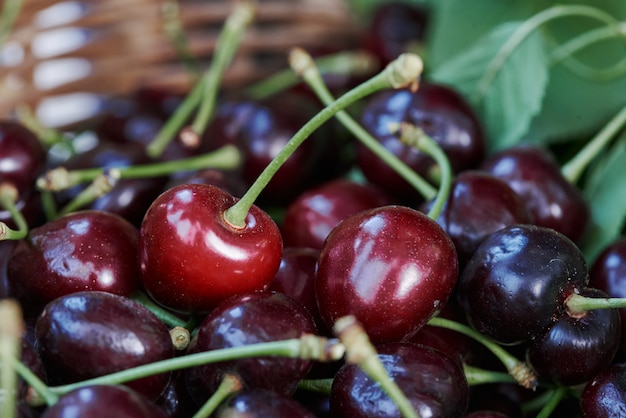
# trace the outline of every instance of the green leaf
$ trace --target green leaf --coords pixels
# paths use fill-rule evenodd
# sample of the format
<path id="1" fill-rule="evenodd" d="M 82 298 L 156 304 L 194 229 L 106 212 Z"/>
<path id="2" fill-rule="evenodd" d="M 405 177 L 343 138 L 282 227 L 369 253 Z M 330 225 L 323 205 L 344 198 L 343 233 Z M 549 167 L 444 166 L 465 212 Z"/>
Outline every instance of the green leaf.
<path id="1" fill-rule="evenodd" d="M 548 58 L 541 35 L 538 31 L 533 31 L 511 50 L 502 50 L 503 46 L 513 37 L 524 23 L 519 21 L 500 24 L 462 53 L 432 70 L 429 77 L 435 81 L 451 85 L 464 94 L 480 114 L 486 128 L 491 151 L 514 145 L 527 133 L 533 118 L 541 111 L 543 98 L 548 82 Z M 494 60 L 501 60 L 501 65 L 493 65 Z"/>
<path id="2" fill-rule="evenodd" d="M 602 250 L 620 235 L 626 219 L 626 197 L 624 181 L 626 173 L 626 135 L 622 135 L 620 141 L 615 144 L 597 164 L 593 165 L 583 188 L 583 192 L 591 208 L 591 223 L 590 228 L 581 245 L 581 249 L 589 263 L 593 262 Z"/>

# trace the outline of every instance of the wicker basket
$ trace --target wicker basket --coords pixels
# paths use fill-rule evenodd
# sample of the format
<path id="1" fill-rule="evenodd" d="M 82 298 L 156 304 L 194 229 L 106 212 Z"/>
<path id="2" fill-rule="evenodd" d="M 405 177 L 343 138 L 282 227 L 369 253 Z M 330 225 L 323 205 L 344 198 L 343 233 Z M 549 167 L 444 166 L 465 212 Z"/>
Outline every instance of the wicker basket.
<path id="1" fill-rule="evenodd" d="M 45 103 L 61 106 L 63 102 L 51 100 L 79 94 L 112 95 L 124 94 L 143 86 L 153 86 L 185 91 L 190 87 L 191 79 L 166 29 L 170 25 L 179 25 L 192 55 L 201 66 L 206 66 L 210 60 L 219 33 L 236 0 L 80 0 L 76 1 L 48 0 L 25 0 L 8 40 L 0 51 L 0 117 L 8 116 L 19 103 L 37 107 Z M 261 0 L 258 4 L 253 25 L 248 29 L 235 59 L 223 78 L 224 89 L 243 85 L 287 66 L 286 51 L 295 46 L 313 49 L 328 47 L 343 48 L 352 46 L 358 34 L 358 28 L 342 0 Z"/>

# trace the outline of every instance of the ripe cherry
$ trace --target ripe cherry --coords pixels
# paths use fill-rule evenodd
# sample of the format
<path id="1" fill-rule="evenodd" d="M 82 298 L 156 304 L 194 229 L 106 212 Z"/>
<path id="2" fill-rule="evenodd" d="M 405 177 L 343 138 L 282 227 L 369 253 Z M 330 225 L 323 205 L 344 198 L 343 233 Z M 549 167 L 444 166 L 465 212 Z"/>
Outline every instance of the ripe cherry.
<path id="1" fill-rule="evenodd" d="M 329 329 L 341 317 L 352 314 L 361 322 L 372 341 L 402 340 L 414 334 L 439 310 L 445 305 L 456 283 L 458 272 L 457 254 L 452 241 L 436 222 L 421 212 L 402 206 L 384 206 L 352 215 L 339 224 L 329 235 L 319 257 L 315 288 L 320 313 Z"/>
<path id="2" fill-rule="evenodd" d="M 168 189 L 156 199 L 148 210 L 140 228 L 139 255 L 142 283 L 149 294 L 158 302 L 174 310 L 190 312 L 207 312 L 223 300 L 233 295 L 266 288 L 276 273 L 280 264 L 282 252 L 282 239 L 277 225 L 267 214 L 256 206 L 251 207 L 243 227 L 234 226 L 225 219 L 224 212 L 236 203 L 236 198 L 218 187 L 202 184 L 184 184 Z"/>
<path id="3" fill-rule="evenodd" d="M 608 367 L 599 373 L 585 385 L 581 395 L 581 407 L 584 418 L 622 417 L 626 410 L 626 363 L 618 363 Z"/>
<path id="4" fill-rule="evenodd" d="M 264 418 L 268 417 L 277 418 L 315 418 L 315 415 L 298 402 L 291 397 L 274 391 L 256 388 L 258 389 L 243 389 L 223 402 L 215 413 L 215 418 Z"/>

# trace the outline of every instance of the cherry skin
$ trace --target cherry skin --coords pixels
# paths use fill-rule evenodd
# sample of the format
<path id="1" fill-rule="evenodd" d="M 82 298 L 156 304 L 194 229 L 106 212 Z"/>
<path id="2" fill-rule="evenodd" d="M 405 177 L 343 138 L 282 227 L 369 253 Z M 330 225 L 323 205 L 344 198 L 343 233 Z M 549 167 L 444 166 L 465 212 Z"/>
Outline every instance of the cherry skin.
<path id="1" fill-rule="evenodd" d="M 56 385 L 72 383 L 104 375 L 157 361 L 173 358 L 174 350 L 168 328 L 148 309 L 135 300 L 105 292 L 93 291 L 75 293 L 58 298 L 48 304 L 36 322 L 36 332 L 39 351 L 51 383 Z M 164 390 L 171 376 L 170 372 L 155 375 L 129 382 L 125 384 L 152 400 L 156 400 Z"/>
<path id="2" fill-rule="evenodd" d="M 442 352 L 428 347 L 410 343 L 397 342 L 377 345 L 378 356 L 391 377 L 398 385 L 421 417 L 461 417 L 466 410 L 469 402 L 469 387 L 461 366 Z M 350 417 L 400 417 L 401 415 L 396 406 L 378 385 L 372 380 L 355 364 L 347 363 L 338 372 L 332 383 L 330 403 L 333 416 Z"/>
<path id="3" fill-rule="evenodd" d="M 19 195 L 25 195 L 31 192 L 34 188 L 34 184 L 37 178 L 44 169 L 46 158 L 46 153 L 42 145 L 34 133 L 19 123 L 6 120 L 0 120 L 0 182 L 8 182 L 14 185 L 17 189 Z"/>
<path id="4" fill-rule="evenodd" d="M 439 144 L 448 157 L 454 172 L 476 167 L 483 161 L 485 150 L 485 142 L 483 130 L 473 110 L 457 92 L 446 86 L 432 83 L 421 83 L 419 90 L 415 93 L 405 90 L 385 90 L 371 96 L 366 103 L 361 114 L 361 123 L 380 143 L 426 179 L 431 179 L 438 169 L 433 159 L 417 149 L 403 144 L 397 136 L 390 131 L 389 123 L 408 122 L 421 128 Z M 367 179 L 398 198 L 410 202 L 421 201 L 413 187 L 401 177 L 389 166 L 362 144 L 357 144 L 357 164 Z"/>
<path id="5" fill-rule="evenodd" d="M 570 315 L 567 311 L 561 312 L 556 321 L 543 335 L 537 336 L 530 341 L 527 353 L 527 359 L 540 378 L 547 378 L 563 385 L 571 386 L 587 382 L 612 362 L 618 349 L 621 337 L 621 331 L 619 313 L 614 309 L 599 309 L 586 312 L 580 315 Z M 605 293 L 597 289 L 586 288 L 579 290 L 580 294 L 587 297 L 600 298 L 609 297 Z"/>
<path id="6" fill-rule="evenodd" d="M 392 203 L 391 197 L 373 185 L 357 183 L 346 179 L 336 179 L 307 190 L 292 201 L 288 206 L 281 227 L 284 241 L 286 246 L 305 247 L 321 249 L 326 238 L 332 229 L 341 221 L 347 217 L 361 211 L 387 205 Z"/>
<path id="7" fill-rule="evenodd" d="M 266 213 L 256 206 L 252 207 L 247 216 L 245 226 L 241 228 L 231 225 L 224 217 L 224 212 L 236 202 L 236 198 L 218 187 L 202 184 L 184 184 L 166 190 L 150 206 L 140 228 L 139 247 L 139 259 L 142 283 L 149 294 L 158 302 L 171 309 L 187 312 L 207 312 L 223 300 L 233 295 L 266 288 L 278 270 L 282 254 L 282 239 L 277 225 Z"/>
<path id="8" fill-rule="evenodd" d="M 618 417 L 623 416 L 626 409 L 626 363 L 617 363 L 612 365 L 600 372 L 591 380 L 585 386 L 581 395 L 581 407 L 584 418 L 595 418 Z"/>
<path id="9" fill-rule="evenodd" d="M 533 220 L 536 225 L 554 229 L 562 233 L 575 242 L 583 236 L 589 222 L 590 213 L 588 205 L 578 188 L 563 177 L 558 162 L 546 149 L 534 146 L 518 146 L 504 150 L 492 155 L 482 163 L 481 168 L 495 176 L 504 180 L 526 201 Z"/>
<path id="10" fill-rule="evenodd" d="M 297 338 L 305 334 L 313 334 L 317 331 L 310 313 L 297 301 L 279 293 L 267 292 L 255 292 L 234 296 L 220 303 L 203 321 L 189 347 L 188 354 L 232 347 L 239 347 L 251 344 Z M 185 380 L 191 396 L 199 405 L 203 404 L 218 387 L 226 373 L 238 377 L 244 387 L 274 390 L 286 395 L 292 395 L 295 391 L 298 383 L 307 373 L 313 364 L 310 360 L 278 357 L 257 357 L 202 365 L 185 370 Z"/>
<path id="11" fill-rule="evenodd" d="M 101 385 L 91 385 L 74 390 L 62 396 L 57 403 L 49 408 L 42 414 L 41 418 L 66 418 L 70 416 L 97 418 L 108 418 L 112 417 L 125 418 L 168 418 L 166 413 L 144 397 L 128 388 L 123 386 Z"/>
<path id="12" fill-rule="evenodd" d="M 505 344 L 517 344 L 543 333 L 550 325 L 569 292 L 576 288 L 583 288 L 587 281 L 587 266 L 583 254 L 571 240 L 554 230 L 533 225 L 514 225 L 495 232 L 485 239 L 476 250 L 461 273 L 457 290 L 459 305 L 471 325 L 478 331 L 496 341 Z"/>
<path id="13" fill-rule="evenodd" d="M 31 230 L 28 237 L 18 243 L 7 265 L 7 275 L 11 294 L 21 302 L 26 316 L 35 318 L 47 303 L 60 296 L 84 290 L 98 290 L 130 297 L 139 287 L 139 269 L 137 264 L 138 248 L 138 229 L 123 218 L 108 212 L 92 210 L 83 210 L 63 216 Z"/>
<path id="14" fill-rule="evenodd" d="M 243 389 L 223 402 L 215 413 L 215 418 L 264 418 L 268 417 L 277 418 L 315 418 L 315 415 L 298 402 L 292 398 L 283 394 L 270 390 L 258 389 Z"/>
<path id="15" fill-rule="evenodd" d="M 458 274 L 458 261 L 456 251 L 451 240 L 436 222 L 419 211 L 404 206 L 386 206 L 360 212 L 347 218 L 333 229 L 320 253 L 315 284 L 315 293 L 321 315 L 329 330 L 340 317 L 351 314 L 357 317 L 372 340 L 376 342 L 401 340 L 414 334 L 439 310 L 445 305 L 456 283 Z"/>

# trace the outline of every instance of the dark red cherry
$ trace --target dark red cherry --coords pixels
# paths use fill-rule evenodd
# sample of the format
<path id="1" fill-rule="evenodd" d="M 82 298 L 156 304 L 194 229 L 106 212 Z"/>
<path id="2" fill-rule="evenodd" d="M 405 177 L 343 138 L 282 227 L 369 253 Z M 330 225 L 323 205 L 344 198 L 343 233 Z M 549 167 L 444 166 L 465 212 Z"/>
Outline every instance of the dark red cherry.
<path id="1" fill-rule="evenodd" d="M 614 309 L 598 309 L 587 311 L 583 314 L 571 315 L 567 312 L 561 312 L 556 320 L 544 334 L 535 337 L 528 344 L 527 358 L 539 377 L 549 379 L 566 386 L 572 386 L 583 383 L 591 379 L 613 361 L 621 339 L 621 331 L 619 313 Z M 606 292 L 591 288 L 583 288 L 579 292 L 582 296 L 597 298 L 607 298 Z"/>
<path id="2" fill-rule="evenodd" d="M 14 185 L 18 190 L 18 195 L 24 195 L 30 192 L 34 187 L 35 180 L 42 172 L 44 168 L 46 159 L 46 153 L 41 143 L 34 133 L 19 123 L 3 119 L 0 123 L 0 182 L 8 182 Z"/>
<path id="3" fill-rule="evenodd" d="M 617 363 L 610 366 L 599 373 L 585 385 L 581 395 L 581 407 L 584 418 L 597 418 L 620 417 L 626 413 L 626 363 Z"/>
<path id="4" fill-rule="evenodd" d="M 576 287 L 583 288 L 587 281 L 587 268 L 584 256 L 575 244 L 564 235 L 554 230 L 533 225 L 515 225 L 494 232 L 480 244 L 461 273 L 457 290 L 459 305 L 470 323 L 476 330 L 498 342 L 508 344 L 518 343 L 543 333 L 550 326 L 568 294 Z"/>
<path id="5" fill-rule="evenodd" d="M 255 292 L 232 297 L 219 304 L 203 321 L 189 347 L 188 353 L 192 353 L 243 346 L 256 343 L 276 341 L 300 337 L 304 334 L 311 334 L 317 331 L 310 313 L 297 301 L 279 293 L 273 292 Z M 294 393 L 298 382 L 306 375 L 312 365 L 312 361 L 279 357 L 252 357 L 252 358 L 202 365 L 185 370 L 185 378 L 189 391 L 196 402 L 201 406 L 218 387 L 225 374 L 232 374 L 240 379 L 244 387 L 270 389 L 289 395 Z"/>
<path id="6" fill-rule="evenodd" d="M 5 240 L 0 242 L 0 299 L 6 298 L 10 297 L 10 290 L 9 281 L 7 275 L 7 270 L 9 261 L 16 246 L 18 242 L 17 240 Z"/>
<path id="7" fill-rule="evenodd" d="M 347 218 L 334 228 L 328 237 L 319 257 L 315 286 L 316 296 L 321 316 L 330 330 L 339 317 L 351 314 L 357 317 L 372 340 L 377 342 L 402 340 L 414 334 L 439 310 L 445 305 L 457 281 L 458 269 L 457 255 L 452 241 L 436 222 L 419 211 L 404 206 L 386 206 L 360 212 Z"/>
<path id="8" fill-rule="evenodd" d="M 320 249 L 331 230 L 341 221 L 347 217 L 361 211 L 387 205 L 392 203 L 391 197 L 373 185 L 359 183 L 345 179 L 335 179 L 317 186 L 304 192 L 293 200 L 287 207 L 284 219 L 281 224 L 281 231 L 286 246 L 305 247 Z"/>
<path id="9" fill-rule="evenodd" d="M 148 309 L 135 300 L 105 292 L 86 291 L 60 297 L 49 303 L 38 319 L 36 325 L 36 332 L 39 351 L 51 384 L 66 384 L 96 377 L 173 357 L 174 350 L 168 328 Z M 172 373 L 163 373 L 129 382 L 126 385 L 155 401 L 164 390 Z"/>
<path id="10" fill-rule="evenodd" d="M 385 65 L 394 60 L 401 54 L 410 50 L 414 51 L 424 40 L 430 15 L 429 11 L 423 5 L 398 2 L 379 3 L 373 12 L 373 16 L 363 36 L 363 47 L 374 54 L 381 60 L 381 64 Z"/>
<path id="11" fill-rule="evenodd" d="M 243 180 L 238 172 L 215 169 L 210 168 L 172 177 L 165 186 L 166 189 L 183 184 L 197 183 L 214 185 L 223 189 L 235 197 L 240 197 L 244 194 L 248 187 L 248 186 Z"/>
<path id="12" fill-rule="evenodd" d="M 453 181 L 451 192 L 437 221 L 450 236 L 455 245 L 460 258 L 464 264 L 482 241 L 490 234 L 505 227 L 517 224 L 527 224 L 532 222 L 524 200 L 503 181 L 489 174 L 475 170 L 467 170 L 457 175 Z"/>
<path id="13" fill-rule="evenodd" d="M 465 412 L 469 402 L 469 387 L 461 366 L 442 352 L 428 347 L 415 344 L 395 342 L 377 346 L 378 356 L 388 373 L 404 393 L 420 417 L 461 417 Z M 364 417 L 402 417 L 395 404 L 385 393 L 377 383 L 372 380 L 355 364 L 347 363 L 337 373 L 332 383 L 330 403 L 333 416 L 357 418 Z"/>
<path id="14" fill-rule="evenodd" d="M 368 99 L 361 114 L 361 123 L 385 147 L 425 178 L 431 179 L 438 169 L 434 160 L 422 152 L 412 147 L 404 145 L 390 130 L 390 123 L 408 122 L 421 128 L 439 144 L 449 159 L 454 172 L 477 167 L 484 157 L 485 147 L 483 130 L 473 110 L 457 92 L 446 86 L 432 83 L 422 83 L 416 94 L 406 90 L 386 90 L 375 94 Z M 411 202 L 420 201 L 414 188 L 397 174 L 392 168 L 361 144 L 357 144 L 357 162 L 367 179 L 384 190 L 400 198 Z"/>
<path id="15" fill-rule="evenodd" d="M 269 390 L 255 388 L 257 389 L 244 389 L 233 395 L 220 405 L 219 409 L 215 413 L 215 418 L 264 418 L 268 417 L 277 418 L 315 418 L 316 416 L 293 398 L 277 392 Z"/>
<path id="16" fill-rule="evenodd" d="M 482 169 L 507 182 L 525 201 L 536 225 L 557 230 L 576 242 L 580 239 L 586 230 L 589 220 L 590 214 L 588 205 L 578 188 L 563 177 L 558 163 L 552 154 L 544 148 L 533 146 L 518 146 L 503 150 L 492 155 L 482 163 Z"/>
<path id="17" fill-rule="evenodd" d="M 167 414 L 141 395 L 124 386 L 100 385 L 93 385 L 76 389 L 62 396 L 57 403 L 50 407 L 42 414 L 41 418 L 67 418 L 71 416 L 77 417 L 106 418 L 114 417 L 119 418 L 168 418 Z"/>
<path id="18" fill-rule="evenodd" d="M 610 244 L 602 250 L 593 263 L 590 269 L 589 276 L 589 285 L 603 291 L 611 297 L 618 298 L 622 298 L 626 297 L 626 237 L 621 237 Z M 626 307 L 618 309 L 620 314 L 621 322 L 622 336 L 626 336 Z M 626 355 L 626 337 L 623 337 L 621 341 L 621 356 Z"/>
<path id="19" fill-rule="evenodd" d="M 18 243 L 7 266 L 7 273 L 11 294 L 20 300 L 27 316 L 37 316 L 45 304 L 60 296 L 83 290 L 99 290 L 125 296 L 131 296 L 140 285 L 137 261 L 138 232 L 137 228 L 119 216 L 104 211 L 86 210 L 69 214 L 31 230 L 28 237 Z"/>
<path id="20" fill-rule="evenodd" d="M 174 310 L 193 312 L 207 312 L 223 300 L 233 295 L 266 288 L 270 283 L 279 267 L 282 253 L 282 239 L 278 227 L 269 215 L 256 206 L 252 207 L 247 216 L 245 227 L 237 228 L 225 220 L 224 212 L 238 200 L 217 186 L 201 184 L 185 184 L 165 190 L 151 205 L 140 228 L 139 255 L 142 282 L 145 288 L 156 301 Z"/>

